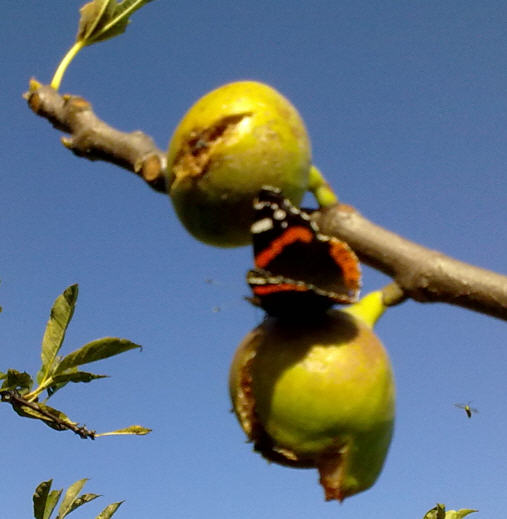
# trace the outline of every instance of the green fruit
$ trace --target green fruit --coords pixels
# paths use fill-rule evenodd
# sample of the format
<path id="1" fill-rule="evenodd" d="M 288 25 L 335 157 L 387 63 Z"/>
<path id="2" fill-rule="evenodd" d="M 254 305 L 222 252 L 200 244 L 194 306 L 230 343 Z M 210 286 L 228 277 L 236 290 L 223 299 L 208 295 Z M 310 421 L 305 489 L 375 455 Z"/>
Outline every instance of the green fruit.
<path id="1" fill-rule="evenodd" d="M 242 427 L 259 452 L 269 460 L 294 467 L 317 467 L 326 498 L 339 500 L 367 489 L 373 485 L 381 471 L 391 439 L 394 421 L 395 390 L 393 374 L 387 353 L 371 328 L 383 310 L 380 292 L 375 292 L 344 311 L 333 310 L 317 319 L 306 322 L 294 322 L 269 318 L 246 336 L 236 353 L 230 372 L 230 392 L 235 412 Z"/>
<path id="2" fill-rule="evenodd" d="M 250 243 L 250 227 L 253 217 L 252 201 L 264 184 L 280 188 L 285 196 L 298 206 L 307 188 L 311 157 L 309 139 L 301 117 L 289 101 L 271 87 L 258 82 L 244 81 L 225 85 L 207 94 L 193 105 L 178 125 L 169 144 L 167 174 L 168 191 L 179 219 L 192 235 L 203 242 L 218 246 L 238 246 Z"/>

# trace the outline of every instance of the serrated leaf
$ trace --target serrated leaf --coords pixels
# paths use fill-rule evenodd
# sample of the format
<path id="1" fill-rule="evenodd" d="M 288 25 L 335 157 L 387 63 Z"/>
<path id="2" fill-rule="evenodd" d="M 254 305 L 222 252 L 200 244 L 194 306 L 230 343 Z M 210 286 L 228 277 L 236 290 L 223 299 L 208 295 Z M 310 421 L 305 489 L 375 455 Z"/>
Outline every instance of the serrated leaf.
<path id="1" fill-rule="evenodd" d="M 42 342 L 41 356 L 42 364 L 37 377 L 39 384 L 49 376 L 57 363 L 57 356 L 63 342 L 67 328 L 73 315 L 78 295 L 78 285 L 74 284 L 67 288 L 55 301 L 51 310 L 49 320 L 46 327 Z"/>
<path id="2" fill-rule="evenodd" d="M 107 506 L 96 518 L 97 519 L 110 519 L 116 511 L 124 501 L 120 501 L 120 502 L 113 503 Z"/>
<path id="3" fill-rule="evenodd" d="M 115 355 L 137 348 L 141 349 L 141 346 L 134 343 L 126 339 L 112 338 L 102 338 L 91 342 L 64 357 L 59 364 L 53 376 L 62 374 L 69 369 L 85 364 L 108 358 Z"/>
<path id="4" fill-rule="evenodd" d="M 29 391 L 32 387 L 33 381 L 31 377 L 28 373 L 24 372 L 20 372 L 16 370 L 9 369 L 3 382 L 1 388 L 3 390 L 13 390 L 17 391 L 22 394 Z"/>
<path id="5" fill-rule="evenodd" d="M 152 430 L 148 428 L 138 425 L 133 425 L 128 427 L 105 433 L 99 433 L 94 436 L 97 437 L 104 436 L 121 435 L 144 435 L 149 434 Z"/>
<path id="6" fill-rule="evenodd" d="M 86 477 L 82 479 L 77 481 L 70 486 L 67 490 L 58 511 L 58 519 L 62 519 L 72 511 L 72 507 L 77 498 L 78 495 L 88 480 Z"/>
<path id="7" fill-rule="evenodd" d="M 90 45 L 94 43 L 108 39 L 123 33 L 129 23 L 129 17 L 137 10 L 152 0 L 125 0 L 118 2 L 115 0 L 95 0 L 86 4 L 80 10 L 81 16 L 76 38 L 76 42 L 81 42 L 85 45 Z"/>

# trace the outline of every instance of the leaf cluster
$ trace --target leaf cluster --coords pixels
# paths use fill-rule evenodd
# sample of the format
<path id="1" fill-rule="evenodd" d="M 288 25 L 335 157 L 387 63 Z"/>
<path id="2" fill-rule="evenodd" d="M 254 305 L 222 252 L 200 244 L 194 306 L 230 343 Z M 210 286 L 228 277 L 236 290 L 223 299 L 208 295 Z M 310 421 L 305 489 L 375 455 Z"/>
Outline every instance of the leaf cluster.
<path id="1" fill-rule="evenodd" d="M 470 514 L 478 511 L 479 510 L 469 509 L 452 510 L 446 511 L 445 505 L 441 504 L 437 504 L 434 508 L 431 509 L 424 515 L 423 519 L 461 519 Z"/>
<path id="2" fill-rule="evenodd" d="M 34 493 L 33 498 L 34 519 L 50 519 L 62 494 L 63 489 L 57 490 L 51 490 L 52 480 L 50 479 L 39 484 Z M 56 519 L 63 519 L 79 507 L 101 496 L 97 494 L 88 493 L 79 495 L 88 479 L 82 479 L 77 481 L 68 488 L 60 504 Z M 122 501 L 108 505 L 95 519 L 110 519 L 122 503 Z"/>
<path id="3" fill-rule="evenodd" d="M 34 380 L 27 372 L 22 372 L 12 369 L 0 373 L 0 395 L 1 401 L 9 403 L 17 414 L 21 416 L 40 420 L 50 427 L 57 430 L 71 430 L 83 438 L 94 438 L 101 435 L 122 434 L 147 434 L 150 430 L 138 425 L 107 433 L 97 434 L 73 421 L 63 412 L 46 404 L 48 399 L 69 383 L 89 382 L 108 376 L 81 370 L 81 366 L 141 347 L 129 340 L 110 337 L 95 340 L 64 356 L 59 356 L 67 329 L 73 315 L 78 295 L 78 285 L 74 284 L 68 287 L 55 301 L 51 309 L 50 316 L 42 339 L 41 358 L 41 366 L 36 376 L 37 387 L 33 388 Z M 40 395 L 46 391 L 45 401 L 39 402 Z"/>

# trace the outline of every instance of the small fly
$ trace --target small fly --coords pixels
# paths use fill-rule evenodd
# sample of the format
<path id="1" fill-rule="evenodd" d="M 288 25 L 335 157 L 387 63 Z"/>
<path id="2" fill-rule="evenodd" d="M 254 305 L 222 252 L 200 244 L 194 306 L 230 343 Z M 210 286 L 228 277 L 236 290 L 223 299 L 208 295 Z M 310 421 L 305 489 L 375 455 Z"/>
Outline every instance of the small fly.
<path id="1" fill-rule="evenodd" d="M 477 409 L 470 407 L 470 403 L 472 402 L 468 402 L 468 404 L 457 404 L 459 403 L 454 404 L 457 408 L 464 409 L 468 418 L 471 418 L 473 412 L 474 413 L 478 413 L 479 412 Z"/>

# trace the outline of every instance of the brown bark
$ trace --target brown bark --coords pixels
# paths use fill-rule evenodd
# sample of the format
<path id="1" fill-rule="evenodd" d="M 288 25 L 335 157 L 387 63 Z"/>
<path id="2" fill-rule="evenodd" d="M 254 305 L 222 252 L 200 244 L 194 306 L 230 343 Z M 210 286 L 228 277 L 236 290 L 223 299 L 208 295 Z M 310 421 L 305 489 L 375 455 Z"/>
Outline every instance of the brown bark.
<path id="1" fill-rule="evenodd" d="M 156 191 L 165 192 L 165 181 L 164 172 L 166 164 L 166 153 L 158 149 L 152 139 L 141 131 L 135 131 L 130 133 L 122 132 L 110 126 L 95 115 L 90 103 L 79 96 L 67 95 L 62 95 L 48 85 L 41 85 L 32 79 L 29 91 L 24 96 L 27 100 L 30 108 L 38 115 L 46 119 L 57 129 L 69 134 L 71 136 L 62 138 L 62 143 L 76 155 L 92 160 L 100 160 L 109 162 L 135 173 L 143 178 Z"/>
<path id="2" fill-rule="evenodd" d="M 323 233 L 336 236 L 347 242 L 356 253 L 361 261 L 390 276 L 398 285 L 406 296 L 420 302 L 443 302 L 460 306 L 507 320 L 507 276 L 503 275 L 459 261 L 434 250 L 422 246 L 404 238 L 373 223 L 349 206 L 340 205 L 321 211 L 315 218 Z"/>

